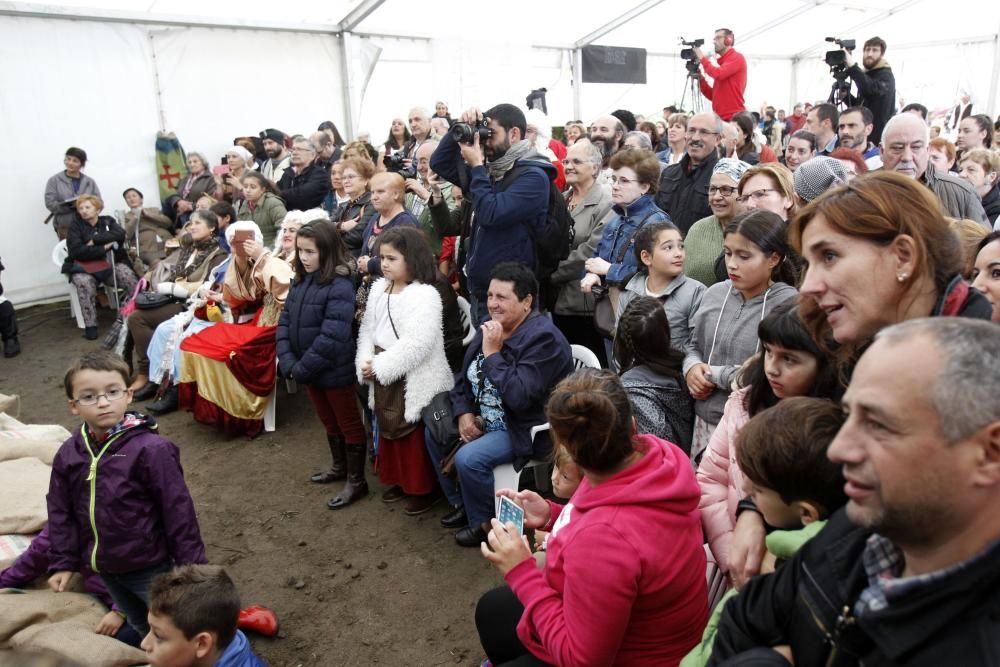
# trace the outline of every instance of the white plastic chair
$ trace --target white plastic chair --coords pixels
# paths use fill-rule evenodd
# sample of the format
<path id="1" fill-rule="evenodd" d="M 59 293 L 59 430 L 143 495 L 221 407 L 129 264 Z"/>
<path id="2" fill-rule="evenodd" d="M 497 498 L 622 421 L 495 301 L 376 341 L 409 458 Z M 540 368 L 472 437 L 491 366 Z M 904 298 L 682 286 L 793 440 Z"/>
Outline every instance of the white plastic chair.
<path id="1" fill-rule="evenodd" d="M 74 284 L 70 281 L 67 282 L 70 303 L 71 317 L 75 318 L 77 323 L 78 328 L 83 329 L 85 326 L 78 292 Z M 58 242 L 53 248 L 51 256 L 52 262 L 61 270 L 68 256 L 67 241 L 64 239 Z M 112 286 L 105 285 L 104 288 L 110 304 L 113 303 L 117 309 L 119 305 L 119 297 Z"/>
<path id="2" fill-rule="evenodd" d="M 514 469 L 513 464 L 507 463 L 493 468 L 495 494 L 502 489 L 508 488 L 517 491 L 519 487 L 520 473 Z M 571 344 L 574 369 L 589 368 L 601 369 L 600 363 L 595 353 L 585 346 Z M 531 428 L 530 433 L 530 438 L 533 444 L 537 434 L 550 429 L 548 422 Z M 547 461 L 543 461 L 531 459 L 525 465 L 521 472 L 528 469 L 546 465 Z M 499 497 L 495 501 L 495 511 L 499 513 Z"/>
<path id="3" fill-rule="evenodd" d="M 472 322 L 471 311 L 471 304 L 463 297 L 458 295 L 457 300 L 462 323 L 466 330 L 466 333 L 462 343 L 463 347 L 467 347 L 475 337 L 476 329 Z"/>

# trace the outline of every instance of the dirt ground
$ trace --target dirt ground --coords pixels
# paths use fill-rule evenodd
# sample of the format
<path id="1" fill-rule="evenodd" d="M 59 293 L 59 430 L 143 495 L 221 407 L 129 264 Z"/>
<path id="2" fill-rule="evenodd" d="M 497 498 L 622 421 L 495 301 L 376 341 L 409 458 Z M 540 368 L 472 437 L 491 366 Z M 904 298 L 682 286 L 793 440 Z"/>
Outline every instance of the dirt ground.
<path id="1" fill-rule="evenodd" d="M 405 516 L 401 504 L 387 505 L 379 501 L 381 487 L 369 470 L 370 497 L 342 511 L 329 511 L 324 504 L 335 490 L 330 486 L 310 484 L 309 475 L 329 462 L 324 433 L 303 391 L 289 397 L 279 390 L 276 431 L 253 438 L 227 438 L 180 411 L 159 419 L 162 434 L 177 444 L 211 563 L 224 564 L 240 589 L 244 605 L 262 604 L 276 611 L 281 627 L 277 639 L 251 638 L 255 651 L 273 667 L 371 665 L 478 665 L 482 657 L 473 619 L 475 603 L 483 592 L 502 583 L 502 577 L 473 549 L 459 548 L 437 522 L 448 509 L 443 501 L 422 517 Z M 23 354 L 13 359 L 0 359 L 0 392 L 21 394 L 21 420 L 30 423 L 58 423 L 72 430 L 77 425 L 67 408 L 61 378 L 72 357 L 97 347 L 98 342 L 86 341 L 69 316 L 68 303 L 19 310 Z M 99 310 L 102 338 L 112 319 L 110 311 Z"/>

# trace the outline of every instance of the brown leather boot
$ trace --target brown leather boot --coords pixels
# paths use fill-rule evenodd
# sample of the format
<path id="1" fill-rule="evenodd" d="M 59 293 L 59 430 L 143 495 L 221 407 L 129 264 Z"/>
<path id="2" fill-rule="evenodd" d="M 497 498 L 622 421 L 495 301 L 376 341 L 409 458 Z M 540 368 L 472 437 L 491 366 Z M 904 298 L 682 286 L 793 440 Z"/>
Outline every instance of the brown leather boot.
<path id="1" fill-rule="evenodd" d="M 346 446 L 343 436 L 327 435 L 328 443 L 332 459 L 332 464 L 330 470 L 314 473 L 310 478 L 311 483 L 326 484 L 345 479 L 347 470 L 346 459 Z"/>
<path id="2" fill-rule="evenodd" d="M 368 495 L 369 491 L 365 476 L 365 469 L 366 447 L 365 443 L 346 443 L 346 453 L 347 482 L 339 494 L 332 498 L 327 504 L 329 509 L 341 509 L 355 501 Z"/>

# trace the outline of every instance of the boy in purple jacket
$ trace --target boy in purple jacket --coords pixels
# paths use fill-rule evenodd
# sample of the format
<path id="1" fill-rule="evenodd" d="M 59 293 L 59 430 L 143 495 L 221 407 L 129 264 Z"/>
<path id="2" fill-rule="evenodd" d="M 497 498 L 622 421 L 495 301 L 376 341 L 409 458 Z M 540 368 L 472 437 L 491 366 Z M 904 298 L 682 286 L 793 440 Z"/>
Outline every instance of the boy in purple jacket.
<path id="1" fill-rule="evenodd" d="M 54 460 L 47 500 L 50 538 L 50 586 L 57 592 L 64 591 L 73 573 L 81 570 L 84 563 L 100 575 L 112 599 L 141 637 L 148 633 L 147 612 L 151 579 L 180 565 L 207 562 L 193 503 L 183 477 L 177 446 L 159 435 L 154 419 L 127 409 L 133 395 L 128 386 L 128 366 L 118 357 L 104 351 L 85 354 L 66 373 L 64 383 L 71 412 L 81 417 L 85 423 L 61 446 Z"/>

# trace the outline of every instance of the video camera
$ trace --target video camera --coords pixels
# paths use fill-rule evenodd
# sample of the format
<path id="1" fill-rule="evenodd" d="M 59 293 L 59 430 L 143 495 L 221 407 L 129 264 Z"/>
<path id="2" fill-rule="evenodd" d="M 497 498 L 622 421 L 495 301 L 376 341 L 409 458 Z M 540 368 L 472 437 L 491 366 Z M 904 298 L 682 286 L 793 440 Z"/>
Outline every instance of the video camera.
<path id="1" fill-rule="evenodd" d="M 685 41 L 683 37 L 680 37 L 680 44 L 689 47 L 681 50 L 680 57 L 686 61 L 685 65 L 689 76 L 700 76 L 699 60 L 695 55 L 693 49 L 698 48 L 704 45 L 705 39 L 698 39 L 691 41 Z"/>
<path id="2" fill-rule="evenodd" d="M 837 44 L 841 49 L 826 52 L 824 60 L 827 65 L 833 70 L 838 70 L 846 68 L 846 55 L 844 51 L 852 52 L 856 47 L 856 40 L 843 40 L 833 37 L 826 37 L 825 41 Z"/>
<path id="3" fill-rule="evenodd" d="M 413 162 L 407 167 L 405 163 L 405 158 L 402 152 L 391 154 L 384 156 L 383 163 L 389 173 L 398 173 L 402 178 L 406 179 L 415 178 L 417 174 L 416 166 Z"/>

